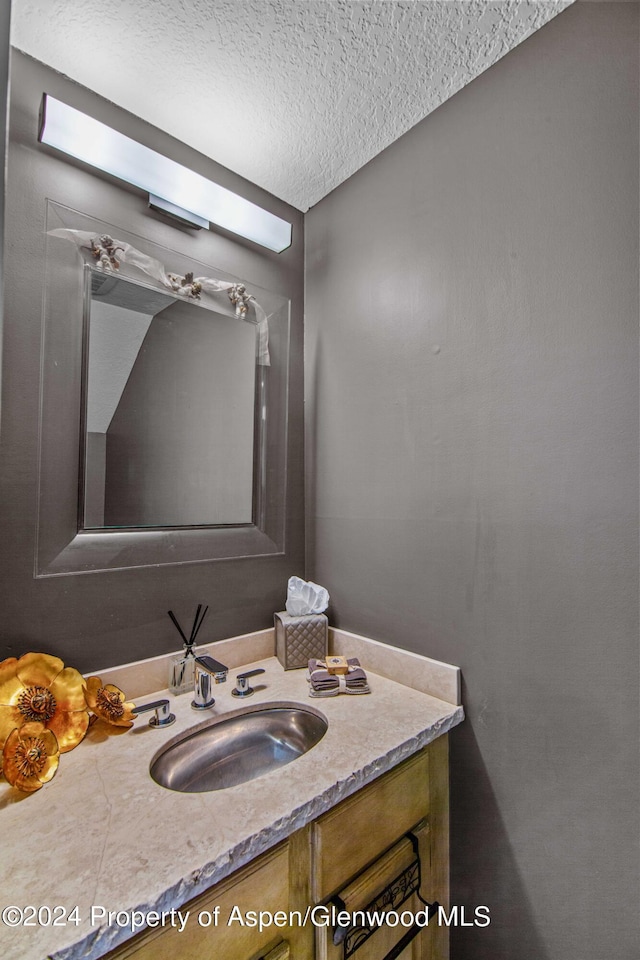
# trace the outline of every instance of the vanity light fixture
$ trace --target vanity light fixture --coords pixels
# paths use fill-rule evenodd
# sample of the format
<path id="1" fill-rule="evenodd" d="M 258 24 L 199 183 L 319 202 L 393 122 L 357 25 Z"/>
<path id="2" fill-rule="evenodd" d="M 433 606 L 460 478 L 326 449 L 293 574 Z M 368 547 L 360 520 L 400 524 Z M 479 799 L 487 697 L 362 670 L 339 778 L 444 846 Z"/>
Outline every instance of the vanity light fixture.
<path id="1" fill-rule="evenodd" d="M 228 230 L 278 253 L 291 246 L 291 224 L 240 196 L 49 95 L 44 93 L 41 110 L 39 141 L 149 193 L 150 206 L 161 210 L 192 226 L 209 228 L 210 223 Z"/>

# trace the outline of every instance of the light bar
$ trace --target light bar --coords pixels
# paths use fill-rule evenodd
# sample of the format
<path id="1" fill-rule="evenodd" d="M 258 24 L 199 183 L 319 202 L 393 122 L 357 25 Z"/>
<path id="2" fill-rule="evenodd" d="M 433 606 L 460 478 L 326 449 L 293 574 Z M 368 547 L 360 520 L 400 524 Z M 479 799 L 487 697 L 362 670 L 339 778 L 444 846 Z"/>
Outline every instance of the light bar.
<path id="1" fill-rule="evenodd" d="M 178 214 L 187 219 L 189 213 L 279 253 L 291 246 L 291 224 L 223 187 L 60 101 L 44 93 L 40 121 L 39 141 L 145 191 L 157 199 L 179 208 Z"/>

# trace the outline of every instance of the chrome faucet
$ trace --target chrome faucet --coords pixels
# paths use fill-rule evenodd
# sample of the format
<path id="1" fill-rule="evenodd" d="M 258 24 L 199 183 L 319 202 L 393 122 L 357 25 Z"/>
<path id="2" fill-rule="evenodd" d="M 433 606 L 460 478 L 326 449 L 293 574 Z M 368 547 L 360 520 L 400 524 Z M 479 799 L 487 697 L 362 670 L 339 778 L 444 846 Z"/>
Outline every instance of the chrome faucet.
<path id="1" fill-rule="evenodd" d="M 211 687 L 212 681 L 217 684 L 227 681 L 228 668 L 210 656 L 204 655 L 195 658 L 194 691 L 194 698 L 191 704 L 192 708 L 198 710 L 208 709 L 214 705 L 215 701 L 211 694 Z"/>

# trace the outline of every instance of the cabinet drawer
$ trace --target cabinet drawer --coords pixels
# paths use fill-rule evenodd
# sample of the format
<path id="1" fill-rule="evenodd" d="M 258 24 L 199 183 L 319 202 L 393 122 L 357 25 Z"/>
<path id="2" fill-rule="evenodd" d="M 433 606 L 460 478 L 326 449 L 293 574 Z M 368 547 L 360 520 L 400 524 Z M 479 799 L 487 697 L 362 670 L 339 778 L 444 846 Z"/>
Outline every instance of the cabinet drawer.
<path id="1" fill-rule="evenodd" d="M 260 932 L 257 927 L 248 927 L 236 922 L 227 927 L 227 921 L 235 905 L 243 912 L 266 910 L 273 912 L 289 909 L 289 862 L 288 847 L 286 843 L 264 855 L 182 907 L 182 911 L 189 910 L 190 916 L 184 931 L 180 934 L 174 928 L 146 930 L 108 955 L 108 960 L 175 960 L 186 956 L 191 960 L 209 960 L 213 957 L 247 960 L 265 955 L 271 957 L 269 950 L 277 940 L 286 935 L 286 930 L 268 928 Z M 212 910 L 220 905 L 219 926 L 200 927 L 197 919 L 199 911 Z M 273 956 L 280 960 L 288 955 L 286 944 L 281 944 L 274 951 Z"/>
<path id="2" fill-rule="evenodd" d="M 401 836 L 429 813 L 428 751 L 422 751 L 378 779 L 322 816 L 312 827 L 312 844 L 314 864 L 313 898 L 317 902 L 325 900 L 393 844 Z"/>

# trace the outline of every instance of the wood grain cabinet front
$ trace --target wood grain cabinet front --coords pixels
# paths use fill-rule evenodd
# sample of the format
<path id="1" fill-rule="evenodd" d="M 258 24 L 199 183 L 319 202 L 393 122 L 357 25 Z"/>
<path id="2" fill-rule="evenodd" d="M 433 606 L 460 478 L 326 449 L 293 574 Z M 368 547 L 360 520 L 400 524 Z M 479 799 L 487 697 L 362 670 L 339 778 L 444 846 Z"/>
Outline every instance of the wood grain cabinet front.
<path id="1" fill-rule="evenodd" d="M 314 862 L 313 895 L 316 902 L 326 899 L 394 843 L 403 834 L 429 813 L 429 751 L 422 751 L 362 789 L 319 818 L 312 826 Z"/>
<path id="2" fill-rule="evenodd" d="M 414 826 L 410 836 L 405 836 L 332 899 L 332 903 L 339 906 L 338 921 L 333 928 L 319 928 L 317 936 L 317 960 L 341 960 L 352 957 L 356 960 L 384 960 L 393 952 L 403 960 L 423 960 L 429 956 L 422 931 L 427 924 L 427 913 L 418 896 L 421 885 L 422 873 L 419 854 L 427 850 L 429 829 L 427 819 Z M 402 948 L 403 939 L 408 943 Z"/>
<path id="3" fill-rule="evenodd" d="M 417 932 L 407 927 L 384 924 L 366 937 L 354 930 L 349 943 L 338 935 L 335 925 L 318 924 L 314 931 L 315 951 L 311 950 L 308 940 L 295 942 L 296 931 L 290 930 L 291 960 L 392 960 L 449 960 L 449 929 L 437 924 L 437 917 L 427 924 L 423 900 L 449 908 L 449 790 L 448 735 L 443 735 L 396 767 L 352 795 L 290 838 L 291 852 L 292 902 L 340 909 L 343 903 L 347 913 L 368 906 L 381 896 L 389 909 L 405 913 L 404 922 L 408 924 L 410 912 L 424 926 Z M 402 874 L 419 860 L 419 886 L 406 897 L 393 888 L 408 881 Z M 398 948 L 405 934 L 412 932 L 406 946 Z"/>
<path id="4" fill-rule="evenodd" d="M 448 928 L 439 926 L 436 917 L 427 922 L 426 908 L 418 894 L 430 903 L 449 905 L 448 736 L 442 737 L 328 812 L 311 825 L 312 841 L 312 889 L 314 900 L 344 909 L 346 918 L 355 915 L 357 922 L 343 929 L 319 927 L 316 932 L 316 960 L 449 960 Z M 367 907 L 370 913 L 392 912 L 391 922 L 382 921 L 367 929 Z"/>

